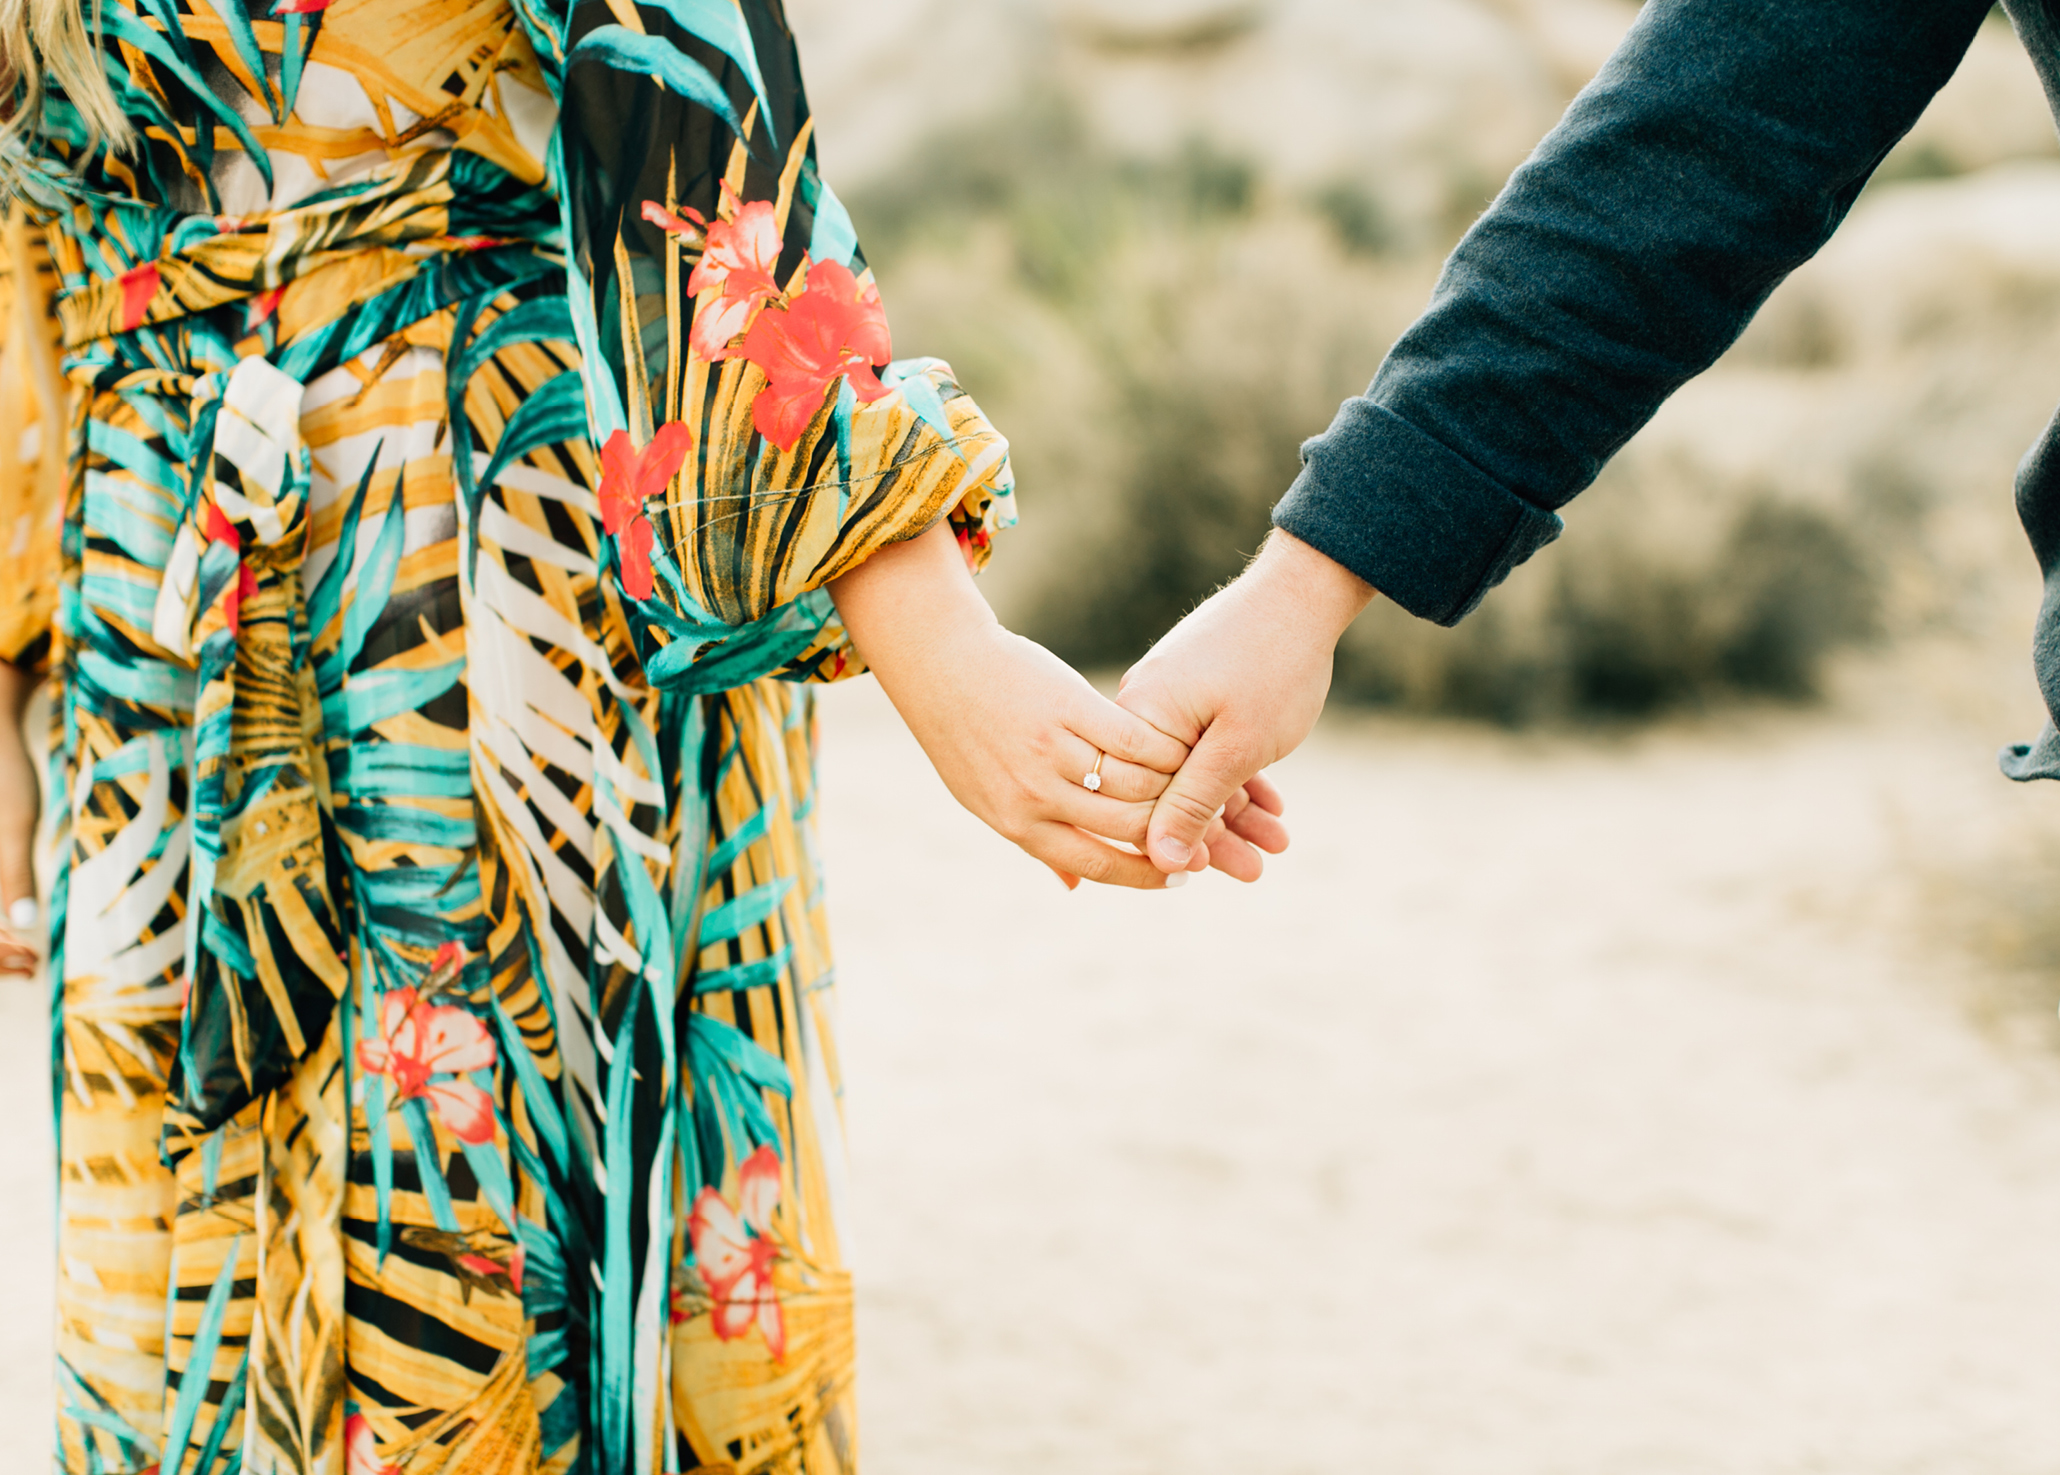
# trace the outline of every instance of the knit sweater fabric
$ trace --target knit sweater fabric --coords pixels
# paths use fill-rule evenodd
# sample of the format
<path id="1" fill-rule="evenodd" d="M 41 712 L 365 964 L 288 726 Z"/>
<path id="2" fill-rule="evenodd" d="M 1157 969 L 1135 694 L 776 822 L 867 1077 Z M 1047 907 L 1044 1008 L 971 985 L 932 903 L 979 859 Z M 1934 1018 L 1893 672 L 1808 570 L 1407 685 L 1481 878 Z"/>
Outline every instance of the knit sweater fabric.
<path id="1" fill-rule="evenodd" d="M 1872 173 L 1958 66 L 1990 8 L 1987 0 L 1650 0 L 1619 48 L 1450 255 L 1426 311 L 1395 344 L 1366 393 L 1345 402 L 1328 430 L 1302 446 L 1303 470 L 1273 512 L 1273 523 L 1340 562 L 1411 613 L 1449 626 L 1471 611 L 1513 568 L 1559 535 L 1563 508 L 1680 385 L 1709 366 L 1732 344 L 1774 288 L 1829 240 Z M 2021 465 L 2017 508 L 2047 581 L 2033 647 L 2048 714 L 2060 715 L 2060 417 Z M 2049 0 L 2005 0 L 2005 7 L 2060 114 L 2060 27 Z M 2038 742 L 2004 750 L 2003 768 L 2015 778 L 2060 777 L 2060 734 L 2050 720 Z"/>

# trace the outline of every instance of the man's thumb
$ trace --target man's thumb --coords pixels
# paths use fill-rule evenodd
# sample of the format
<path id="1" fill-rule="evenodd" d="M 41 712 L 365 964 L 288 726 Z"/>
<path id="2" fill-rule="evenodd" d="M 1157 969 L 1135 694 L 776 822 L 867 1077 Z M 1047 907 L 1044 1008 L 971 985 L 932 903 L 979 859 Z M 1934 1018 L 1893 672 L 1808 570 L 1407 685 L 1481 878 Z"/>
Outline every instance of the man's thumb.
<path id="1" fill-rule="evenodd" d="M 1184 870 L 1216 814 L 1247 779 L 1257 770 L 1219 722 L 1203 732 L 1193 749 L 1156 802 L 1148 824 L 1146 853 L 1157 867 L 1168 874 Z"/>

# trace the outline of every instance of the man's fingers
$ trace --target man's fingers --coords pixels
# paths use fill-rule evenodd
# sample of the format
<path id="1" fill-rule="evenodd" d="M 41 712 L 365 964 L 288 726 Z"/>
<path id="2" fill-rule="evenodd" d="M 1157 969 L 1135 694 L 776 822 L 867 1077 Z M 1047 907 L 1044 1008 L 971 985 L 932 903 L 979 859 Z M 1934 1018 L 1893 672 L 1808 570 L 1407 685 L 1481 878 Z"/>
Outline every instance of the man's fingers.
<path id="1" fill-rule="evenodd" d="M 1052 868 L 1098 883 L 1144 889 L 1165 889 L 1185 883 L 1185 875 L 1169 878 L 1143 856 L 1121 850 L 1071 826 L 1053 822 L 1039 824 L 1019 842 L 1023 849 Z"/>
<path id="2" fill-rule="evenodd" d="M 1280 854 L 1289 846 L 1289 833 L 1282 820 L 1253 803 L 1227 822 L 1232 833 L 1260 849 L 1272 854 Z"/>
<path id="3" fill-rule="evenodd" d="M 1267 774 L 1262 772 L 1254 775 L 1245 782 L 1244 791 L 1254 805 L 1275 816 L 1284 814 L 1285 804 L 1283 795 Z"/>
<path id="4" fill-rule="evenodd" d="M 1220 721 L 1205 731 L 1150 813 L 1146 851 L 1161 871 L 1184 871 L 1220 809 L 1256 768 L 1226 725 Z"/>
<path id="5" fill-rule="evenodd" d="M 1196 849 L 1198 855 L 1205 850 L 1209 858 L 1209 866 L 1243 883 L 1257 881 L 1263 872 L 1263 858 L 1237 835 L 1220 819 L 1206 832 L 1204 844 Z"/>

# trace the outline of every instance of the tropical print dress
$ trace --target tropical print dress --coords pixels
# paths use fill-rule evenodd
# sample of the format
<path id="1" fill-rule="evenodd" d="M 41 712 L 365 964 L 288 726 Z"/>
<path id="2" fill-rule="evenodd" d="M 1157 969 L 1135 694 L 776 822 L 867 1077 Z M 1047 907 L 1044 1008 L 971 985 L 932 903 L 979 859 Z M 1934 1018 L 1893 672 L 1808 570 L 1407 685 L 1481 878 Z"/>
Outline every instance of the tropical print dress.
<path id="1" fill-rule="evenodd" d="M 819 174 L 795 50 L 776 0 L 105 0 L 106 70 L 141 138 L 125 155 L 94 148 L 67 104 L 52 103 L 7 230 L 0 388 L 0 534 L 9 584 L 0 656 L 48 669 L 60 696 L 50 784 L 59 846 L 51 919 L 53 1091 L 59 1131 L 57 1465 L 74 1472 L 848 1472 L 856 1460 L 838 1069 L 814 816 L 812 683 L 861 670 L 824 587 L 877 549 L 949 519 L 976 567 L 1012 511 L 1006 446 L 936 360 L 898 361 L 847 215 Z"/>

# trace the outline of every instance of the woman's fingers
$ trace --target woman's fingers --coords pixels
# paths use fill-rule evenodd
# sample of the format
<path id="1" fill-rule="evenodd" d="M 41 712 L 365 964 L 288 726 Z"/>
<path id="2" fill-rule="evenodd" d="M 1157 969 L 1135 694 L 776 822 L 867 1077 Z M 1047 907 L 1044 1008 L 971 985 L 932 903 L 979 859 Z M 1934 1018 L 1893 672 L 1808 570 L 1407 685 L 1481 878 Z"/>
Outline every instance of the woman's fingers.
<path id="1" fill-rule="evenodd" d="M 1096 748 L 1085 739 L 1071 732 L 1063 732 L 1057 742 L 1058 756 L 1054 768 L 1061 780 L 1082 790 L 1125 802 L 1150 804 L 1171 780 L 1169 775 Z M 1098 786 L 1090 790 L 1085 781 L 1091 773 L 1098 779 Z"/>
<path id="2" fill-rule="evenodd" d="M 1069 732 L 1061 737 L 1055 770 L 1061 787 L 1044 807 L 1048 815 L 1096 835 L 1141 846 L 1149 820 L 1149 805 L 1169 782 L 1169 775 L 1108 753 L 1102 754 L 1098 789 L 1090 790 L 1080 780 L 1094 770 L 1097 750 L 1087 740 Z M 1261 852 L 1279 854 L 1287 848 L 1290 835 L 1278 816 L 1285 807 L 1280 790 L 1261 774 L 1231 794 L 1190 863 L 1188 870 L 1216 869 L 1244 882 L 1258 880 L 1263 871 Z"/>
<path id="3" fill-rule="evenodd" d="M 1139 845 L 1143 843 L 1152 807 L 1149 801 L 1128 801 L 1093 792 L 1060 780 L 1038 798 L 1034 812 L 1037 821 L 1055 821 L 1084 830 L 1093 835 Z"/>
<path id="4" fill-rule="evenodd" d="M 1082 684 L 1070 709 L 1062 719 L 1065 726 L 1087 743 L 1107 754 L 1169 776 L 1177 770 L 1188 754 L 1188 746 Z"/>
<path id="5" fill-rule="evenodd" d="M 1041 823 L 1018 841 L 1022 848 L 1051 868 L 1097 883 L 1144 889 L 1167 889 L 1169 884 L 1177 886 L 1185 881 L 1185 872 L 1170 880 L 1142 855 L 1124 851 L 1067 824 Z"/>
<path id="6" fill-rule="evenodd" d="M 24 976 L 32 975 L 36 970 L 40 961 L 37 952 L 9 929 L 0 928 L 0 975 Z"/>

